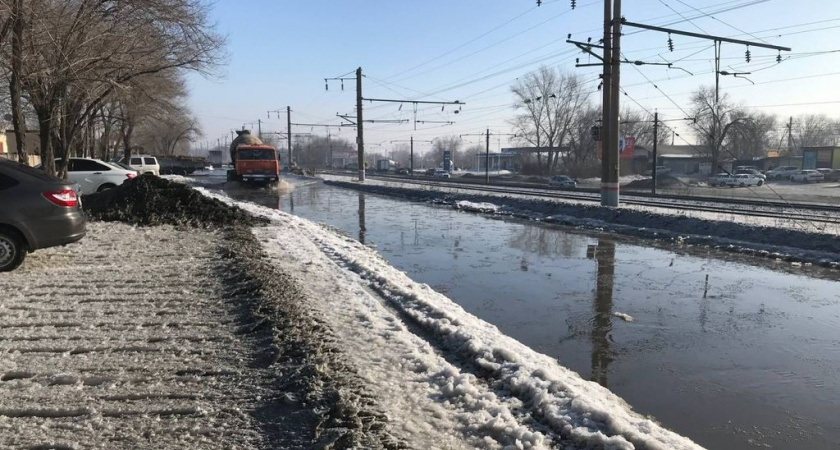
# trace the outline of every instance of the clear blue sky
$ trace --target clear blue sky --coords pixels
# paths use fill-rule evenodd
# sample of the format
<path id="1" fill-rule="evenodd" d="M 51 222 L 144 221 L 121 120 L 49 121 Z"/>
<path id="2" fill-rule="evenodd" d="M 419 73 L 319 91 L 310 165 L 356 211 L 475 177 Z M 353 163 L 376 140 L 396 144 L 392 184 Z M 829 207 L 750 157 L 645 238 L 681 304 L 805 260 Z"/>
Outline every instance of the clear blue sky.
<path id="1" fill-rule="evenodd" d="M 450 107 L 419 107 L 417 120 L 457 122 L 453 125 L 413 124 L 366 124 L 366 146 L 369 151 L 387 151 L 391 140 L 409 139 L 428 140 L 438 136 L 480 133 L 487 127 L 498 133 L 510 133 L 509 119 L 514 115 L 510 86 L 518 78 L 544 64 L 584 75 L 595 93 L 599 68 L 574 68 L 575 58 L 590 61 L 564 40 L 569 32 L 576 40 L 600 39 L 604 1 L 579 1 L 573 11 L 568 0 L 545 1 L 538 8 L 533 0 L 426 0 L 422 1 L 374 0 L 220 0 L 212 5 L 212 18 L 229 41 L 230 64 L 213 81 L 190 75 L 190 105 L 201 121 L 205 140 L 213 143 L 245 124 L 263 120 L 263 131 L 285 131 L 285 114 L 267 116 L 267 111 L 293 107 L 292 122 L 339 124 L 336 113 L 355 115 L 355 81 L 347 81 L 343 92 L 336 81 L 325 91 L 324 78 L 345 75 L 360 67 L 364 68 L 364 97 L 467 102 L 459 115 Z M 723 44 L 722 65 L 725 70 L 750 71 L 749 80 L 721 76 L 721 89 L 739 103 L 784 116 L 823 112 L 840 118 L 840 2 L 833 0 L 624 0 L 623 15 L 630 21 L 792 47 L 791 59 L 775 65 L 777 52 L 751 47 L 752 63 L 745 63 L 743 45 Z M 712 42 L 674 35 L 674 52 L 667 51 L 667 35 L 625 27 L 622 51 L 630 60 L 670 61 L 693 74 L 657 66 L 622 66 L 622 85 L 629 94 L 621 100 L 637 108 L 658 109 L 663 119 L 684 117 L 692 92 L 700 85 L 714 85 Z M 413 119 L 412 105 L 365 103 L 365 119 Z M 353 140 L 355 130 L 347 128 L 330 133 Z M 326 130 L 295 126 L 294 131 L 326 134 Z M 674 123 L 679 133 L 694 142 L 687 127 Z M 491 142 L 492 149 L 508 144 L 506 137 Z M 839 51 L 815 56 L 811 52 Z"/>

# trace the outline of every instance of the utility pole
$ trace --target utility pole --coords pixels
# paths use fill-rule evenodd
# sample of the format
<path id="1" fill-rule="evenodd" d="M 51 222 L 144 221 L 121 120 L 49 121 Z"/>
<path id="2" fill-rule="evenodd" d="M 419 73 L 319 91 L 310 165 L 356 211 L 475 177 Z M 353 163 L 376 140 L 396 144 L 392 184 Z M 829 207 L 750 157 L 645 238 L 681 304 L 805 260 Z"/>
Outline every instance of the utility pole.
<path id="1" fill-rule="evenodd" d="M 433 140 L 419 140 L 415 141 L 412 134 L 409 141 L 403 140 L 394 140 L 390 141 L 391 144 L 395 143 L 406 142 L 410 142 L 410 176 L 414 176 L 413 169 L 413 147 L 415 142 L 433 143 Z"/>
<path id="2" fill-rule="evenodd" d="M 792 132 L 793 118 L 791 115 L 789 120 L 788 127 L 788 155 L 792 155 L 793 151 L 792 142 Z"/>
<path id="3" fill-rule="evenodd" d="M 362 91 L 362 70 L 360 66 L 356 71 L 356 98 L 357 120 L 356 118 L 357 134 L 358 161 L 359 177 L 359 182 L 365 182 L 364 151 L 363 122 Z"/>
<path id="4" fill-rule="evenodd" d="M 614 9 L 611 23 L 612 27 L 612 38 L 611 59 L 609 63 L 611 71 L 609 87 L 610 91 L 610 102 L 609 119 L 610 129 L 609 140 L 602 153 L 609 154 L 606 172 L 607 178 L 602 181 L 602 205 L 615 207 L 619 206 L 619 121 L 620 99 L 620 70 L 621 8 L 621 0 L 614 0 Z"/>
<path id="5" fill-rule="evenodd" d="M 257 123 L 258 125 L 258 137 L 261 141 L 262 140 L 261 123 L 261 119 L 258 119 Z"/>
<path id="6" fill-rule="evenodd" d="M 658 134 L 658 127 L 659 123 L 658 118 L 658 111 L 655 111 L 654 115 L 653 132 L 653 161 L 652 176 L 653 180 L 652 187 L 652 194 L 656 195 L 657 175 L 657 156 Z"/>
<path id="7" fill-rule="evenodd" d="M 290 106 L 287 106 L 287 127 L 288 159 L 287 164 L 290 171 L 292 167 L 292 145 L 291 122 L 291 111 Z"/>
<path id="8" fill-rule="evenodd" d="M 612 68 L 611 64 L 612 58 L 611 28 L 612 24 L 612 6 L 610 0 L 604 0 L 604 22 L 603 45 L 603 64 L 602 87 L 603 98 L 602 103 L 602 129 L 601 152 L 602 156 L 601 191 L 601 205 L 606 206 L 609 200 L 607 192 L 607 181 L 609 177 L 610 157 L 609 144 L 612 140 L 613 129 L 610 118 L 612 94 L 611 84 L 612 74 Z"/>
<path id="9" fill-rule="evenodd" d="M 490 184 L 489 173 L 489 160 L 490 138 L 490 132 L 489 128 L 487 128 L 486 133 L 486 154 L 485 159 L 486 157 L 485 179 L 486 184 Z"/>

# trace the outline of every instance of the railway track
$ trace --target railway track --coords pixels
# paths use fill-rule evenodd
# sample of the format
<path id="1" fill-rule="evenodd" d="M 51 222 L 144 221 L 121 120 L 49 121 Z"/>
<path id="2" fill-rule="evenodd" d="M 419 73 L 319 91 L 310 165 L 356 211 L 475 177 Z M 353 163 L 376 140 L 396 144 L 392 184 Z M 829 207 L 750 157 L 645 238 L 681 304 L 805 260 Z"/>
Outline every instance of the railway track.
<path id="1" fill-rule="evenodd" d="M 722 199 L 710 197 L 692 197 L 668 195 L 659 195 L 632 193 L 622 193 L 622 204 L 676 210 L 747 216 L 783 220 L 791 220 L 807 222 L 819 230 L 821 225 L 840 225 L 840 207 L 805 203 L 766 202 L 743 199 Z M 465 189 L 480 192 L 513 195 L 538 196 L 545 198 L 600 203 L 600 193 L 594 190 L 565 190 L 525 185 L 521 184 L 489 185 L 466 182 L 430 180 L 376 174 L 368 178 L 397 181 L 404 184 L 410 184 Z"/>

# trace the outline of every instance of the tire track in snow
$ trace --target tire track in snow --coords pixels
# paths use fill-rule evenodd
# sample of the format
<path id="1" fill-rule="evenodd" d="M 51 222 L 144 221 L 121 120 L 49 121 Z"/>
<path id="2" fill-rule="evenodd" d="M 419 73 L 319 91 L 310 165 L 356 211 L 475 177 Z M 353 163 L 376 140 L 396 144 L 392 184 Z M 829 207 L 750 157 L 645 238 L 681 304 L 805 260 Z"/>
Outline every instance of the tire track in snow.
<path id="1" fill-rule="evenodd" d="M 34 252 L 20 270 L 0 277 L 0 448 L 41 449 L 131 449 L 154 448 L 179 449 L 254 449 L 268 447 L 254 413 L 273 394 L 269 387 L 274 374 L 251 367 L 250 350 L 259 346 L 254 336 L 241 334 L 235 311 L 240 306 L 224 302 L 221 282 L 213 276 L 226 262 L 217 254 L 221 233 L 209 231 L 180 231 L 170 227 L 142 228 L 93 222 L 85 239 L 74 245 Z"/>

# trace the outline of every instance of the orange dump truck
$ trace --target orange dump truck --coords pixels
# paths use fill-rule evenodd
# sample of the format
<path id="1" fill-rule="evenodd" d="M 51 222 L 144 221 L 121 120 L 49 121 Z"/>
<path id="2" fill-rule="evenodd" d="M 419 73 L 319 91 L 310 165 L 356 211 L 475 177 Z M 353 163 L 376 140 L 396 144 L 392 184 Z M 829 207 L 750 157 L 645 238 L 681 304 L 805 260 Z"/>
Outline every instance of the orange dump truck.
<path id="1" fill-rule="evenodd" d="M 238 130 L 237 136 L 231 144 L 229 150 L 233 168 L 227 171 L 227 181 L 237 181 L 267 183 L 279 181 L 279 164 L 277 150 L 272 146 L 266 145 L 258 138 L 250 134 L 250 130 Z"/>

